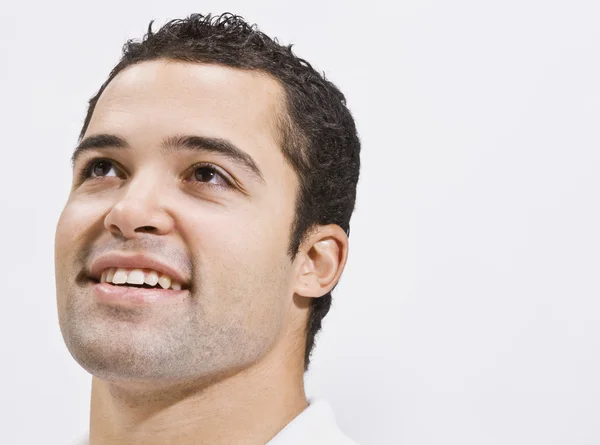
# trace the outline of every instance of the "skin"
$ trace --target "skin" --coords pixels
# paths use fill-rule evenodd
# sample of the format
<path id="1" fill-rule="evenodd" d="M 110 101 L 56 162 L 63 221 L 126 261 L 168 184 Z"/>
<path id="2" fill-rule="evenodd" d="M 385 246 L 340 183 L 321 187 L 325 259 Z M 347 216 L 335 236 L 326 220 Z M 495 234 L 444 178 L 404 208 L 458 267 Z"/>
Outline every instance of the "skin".
<path id="1" fill-rule="evenodd" d="M 67 347 L 76 361 L 92 375 L 90 444 L 265 444 L 307 406 L 303 377 L 305 333 L 310 301 L 327 293 L 339 279 L 346 262 L 349 241 L 341 228 L 335 225 L 319 226 L 306 237 L 293 261 L 287 253 L 299 179 L 282 155 L 276 121 L 283 108 L 283 90 L 276 80 L 264 74 L 214 65 L 157 60 L 134 65 L 121 72 L 109 85 L 100 98 L 84 138 L 102 133 L 116 134 L 127 141 L 129 149 L 109 147 L 88 150 L 76 159 L 72 188 L 56 229 L 55 250 L 57 300 L 60 328 Z M 191 279 L 188 297 L 173 302 L 136 306 L 102 303 L 95 298 L 85 272 L 94 259 L 107 252 L 149 253 L 163 260 Z M 175 134 L 225 138 L 250 156 L 262 172 L 263 181 L 220 153 L 160 150 L 160 141 Z M 218 174 L 197 173 L 197 162 L 209 163 L 236 181 L 232 187 Z M 96 157 L 111 161 L 79 181 L 86 163 Z"/>

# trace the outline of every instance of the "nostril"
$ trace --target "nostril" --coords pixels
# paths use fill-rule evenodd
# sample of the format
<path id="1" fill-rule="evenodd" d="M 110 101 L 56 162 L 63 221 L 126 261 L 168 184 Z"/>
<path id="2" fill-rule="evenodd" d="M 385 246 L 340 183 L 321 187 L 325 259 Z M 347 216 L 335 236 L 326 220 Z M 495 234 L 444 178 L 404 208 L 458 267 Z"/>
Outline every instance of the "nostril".
<path id="1" fill-rule="evenodd" d="M 157 231 L 156 227 L 150 226 L 145 226 L 135 229 L 135 232 L 145 232 L 154 233 Z"/>

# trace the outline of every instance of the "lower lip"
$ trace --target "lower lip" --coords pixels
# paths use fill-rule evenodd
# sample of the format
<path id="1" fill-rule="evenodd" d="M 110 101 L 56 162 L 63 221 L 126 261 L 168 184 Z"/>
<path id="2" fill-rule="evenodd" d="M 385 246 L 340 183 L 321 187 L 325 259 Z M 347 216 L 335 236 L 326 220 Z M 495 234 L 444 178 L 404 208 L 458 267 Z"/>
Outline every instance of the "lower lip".
<path id="1" fill-rule="evenodd" d="M 158 289 L 152 289 L 118 286 L 103 282 L 93 284 L 93 291 L 96 298 L 103 303 L 143 305 L 169 302 L 181 299 L 188 295 L 188 290 Z"/>

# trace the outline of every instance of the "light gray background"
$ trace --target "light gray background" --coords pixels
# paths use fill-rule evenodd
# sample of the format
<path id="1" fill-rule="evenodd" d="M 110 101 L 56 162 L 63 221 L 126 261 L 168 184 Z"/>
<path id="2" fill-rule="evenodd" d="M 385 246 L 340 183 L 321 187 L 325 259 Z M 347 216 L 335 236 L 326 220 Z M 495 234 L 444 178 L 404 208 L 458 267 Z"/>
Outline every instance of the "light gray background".
<path id="1" fill-rule="evenodd" d="M 346 94 L 363 139 L 363 164 L 357 207 L 352 223 L 350 259 L 320 337 L 307 383 L 309 395 L 329 399 L 344 430 L 361 444 L 478 444 L 600 444 L 600 326 L 599 319 L 600 213 L 598 203 L 600 155 L 600 7 L 597 1 L 476 0 L 383 2 L 317 1 L 121 1 L 81 2 L 59 0 L 48 2 L 3 3 L 0 11 L 0 122 L 4 170 L 0 178 L 2 301 L 0 319 L 1 444 L 63 444 L 88 428 L 90 378 L 66 352 L 58 327 L 54 292 L 53 243 L 55 225 L 72 181 L 69 161 L 88 101 L 117 62 L 124 39 L 141 37 L 150 19 L 157 18 L 155 27 L 193 12 L 236 11 L 285 43 L 296 43 L 296 51 L 326 73 Z"/>

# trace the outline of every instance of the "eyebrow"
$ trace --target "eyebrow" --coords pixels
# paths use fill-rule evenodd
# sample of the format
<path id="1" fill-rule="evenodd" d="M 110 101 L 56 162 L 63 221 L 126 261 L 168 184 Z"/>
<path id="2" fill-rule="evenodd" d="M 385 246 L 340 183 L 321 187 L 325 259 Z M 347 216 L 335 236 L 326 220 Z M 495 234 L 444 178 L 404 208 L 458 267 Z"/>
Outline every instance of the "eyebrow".
<path id="1" fill-rule="evenodd" d="M 226 139 L 192 135 L 176 135 L 165 138 L 160 145 L 162 151 L 168 153 L 186 150 L 205 153 L 215 153 L 220 154 L 249 172 L 263 183 L 265 182 L 261 171 L 251 156 Z M 114 148 L 131 149 L 126 140 L 114 134 L 107 134 L 103 133 L 86 137 L 78 145 L 75 149 L 71 157 L 71 163 L 74 166 L 78 158 L 85 152 L 91 150 L 107 148 Z"/>

